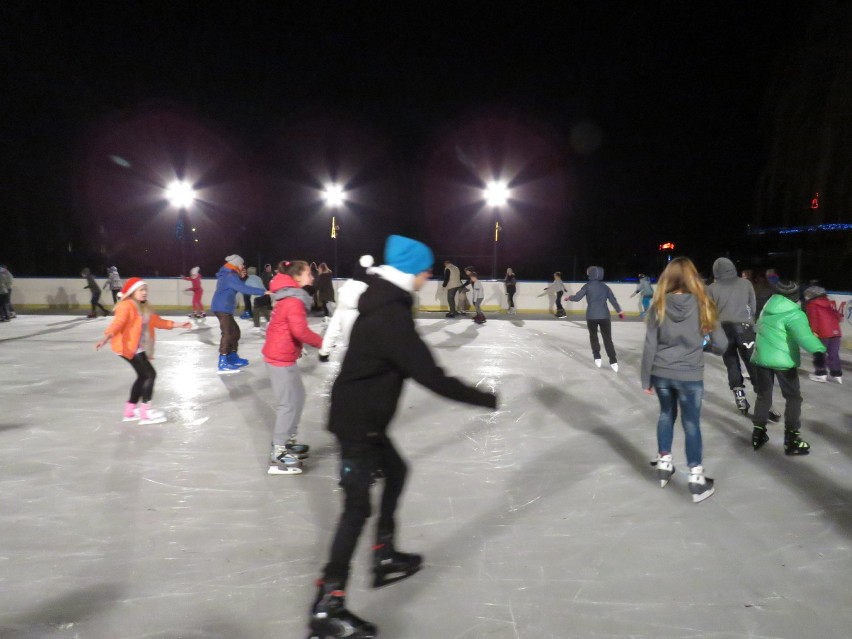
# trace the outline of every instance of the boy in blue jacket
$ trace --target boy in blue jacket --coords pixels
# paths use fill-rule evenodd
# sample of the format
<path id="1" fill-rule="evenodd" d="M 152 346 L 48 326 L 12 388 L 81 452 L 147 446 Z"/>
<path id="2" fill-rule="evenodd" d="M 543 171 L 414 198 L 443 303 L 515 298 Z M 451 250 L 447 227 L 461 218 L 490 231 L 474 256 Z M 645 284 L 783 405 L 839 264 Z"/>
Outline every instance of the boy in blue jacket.
<path id="1" fill-rule="evenodd" d="M 239 357 L 237 352 L 241 333 L 233 315 L 236 305 L 236 293 L 241 293 L 260 296 L 266 293 L 265 289 L 248 286 L 240 279 L 244 268 L 244 259 L 235 254 L 225 258 L 226 262 L 216 274 L 217 283 L 211 306 L 211 310 L 219 321 L 221 333 L 219 352 L 218 369 L 218 374 L 227 374 L 239 372 L 240 368 L 248 365 L 250 361 Z"/>

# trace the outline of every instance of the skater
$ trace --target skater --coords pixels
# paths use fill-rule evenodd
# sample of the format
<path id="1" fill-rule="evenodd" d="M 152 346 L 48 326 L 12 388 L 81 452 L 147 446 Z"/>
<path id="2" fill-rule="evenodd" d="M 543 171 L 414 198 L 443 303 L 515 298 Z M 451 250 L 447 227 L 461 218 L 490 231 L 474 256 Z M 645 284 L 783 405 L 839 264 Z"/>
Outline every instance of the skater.
<path id="1" fill-rule="evenodd" d="M 216 289 L 211 304 L 211 310 L 216 316 L 220 324 L 221 336 L 219 348 L 218 374 L 229 374 L 239 372 L 240 368 L 248 365 L 249 361 L 238 356 L 238 350 L 241 333 L 233 315 L 235 311 L 237 293 L 252 295 L 262 295 L 266 292 L 264 289 L 248 287 L 242 281 L 240 276 L 242 272 L 244 263 L 242 258 L 235 254 L 227 257 L 225 263 L 216 274 L 217 282 Z"/>
<path id="2" fill-rule="evenodd" d="M 307 314 L 311 306 L 311 297 L 302 287 L 311 283 L 313 279 L 309 265 L 304 261 L 284 261 L 279 264 L 279 274 L 272 279 L 270 285 L 271 297 L 276 301 L 262 351 L 277 402 L 275 426 L 273 430 L 272 449 L 268 471 L 269 475 L 298 474 L 302 472 L 300 460 L 307 456 L 309 446 L 297 442 L 298 426 L 305 400 L 305 390 L 297 363 L 305 343 L 318 348 L 322 345 L 322 338 L 308 327 Z"/>
<path id="3" fill-rule="evenodd" d="M 83 289 L 90 289 L 91 293 L 91 313 L 86 317 L 91 318 L 97 318 L 97 309 L 99 309 L 103 312 L 104 316 L 109 316 L 110 312 L 99 302 L 101 290 L 97 282 L 88 267 L 86 267 L 81 271 L 81 276 L 87 280 L 87 284 Z"/>
<path id="4" fill-rule="evenodd" d="M 636 290 L 631 294 L 631 298 L 639 294 L 641 297 L 642 310 L 640 314 L 640 318 L 644 318 L 649 308 L 653 295 L 653 288 L 650 279 L 647 275 L 640 273 L 638 276 L 638 281 Z"/>
<path id="5" fill-rule="evenodd" d="M 462 287 L 459 269 L 449 260 L 445 260 L 444 265 L 444 274 L 442 288 L 446 292 L 449 311 L 445 316 L 449 318 L 453 318 L 457 316 L 456 303 L 455 301 L 457 292 Z"/>
<path id="6" fill-rule="evenodd" d="M 4 264 L 0 273 L 0 322 L 8 322 L 13 318 L 9 310 L 10 305 L 9 301 L 11 297 L 11 285 L 9 281 L 11 277 L 7 279 L 5 275 L 7 272 Z"/>
<path id="7" fill-rule="evenodd" d="M 130 395 L 123 410 L 123 422 L 138 421 L 142 425 L 161 423 L 167 421 L 163 411 L 152 409 L 150 405 L 156 376 L 156 372 L 150 362 L 153 357 L 155 337 L 155 329 L 192 328 L 192 324 L 188 322 L 177 324 L 173 321 L 164 319 L 154 312 L 151 306 L 147 303 L 148 289 L 146 282 L 136 276 L 127 280 L 119 294 L 120 301 L 116 305 L 114 319 L 104 332 L 104 337 L 96 343 L 95 347 L 98 351 L 109 341 L 114 352 L 124 359 L 133 367 L 137 377 L 131 388 Z"/>
<path id="8" fill-rule="evenodd" d="M 833 307 L 824 288 L 817 286 L 810 286 L 804 290 L 805 308 L 810 326 L 815 335 L 820 339 L 826 348 L 825 360 L 820 367 L 818 360 L 823 358 L 814 357 L 814 373 L 809 375 L 809 379 L 816 382 L 824 382 L 831 381 L 842 385 L 842 370 L 840 356 L 841 335 L 840 322 L 842 314 Z"/>
<path id="9" fill-rule="evenodd" d="M 478 324 L 482 324 L 486 323 L 486 319 L 481 309 L 481 305 L 484 300 L 485 294 L 483 284 L 479 281 L 478 274 L 474 271 L 470 271 L 469 275 L 470 279 L 470 285 L 473 301 L 476 311 L 473 321 Z"/>
<path id="10" fill-rule="evenodd" d="M 553 277 L 553 282 L 543 289 L 547 292 L 548 296 L 554 296 L 556 309 L 555 317 L 560 318 L 565 318 L 567 315 L 562 306 L 562 299 L 565 292 L 565 288 L 562 280 L 562 276 L 561 272 L 554 272 Z"/>
<path id="11" fill-rule="evenodd" d="M 598 334 L 599 329 L 603 338 L 605 350 L 609 360 L 610 367 L 617 373 L 619 369 L 616 354 L 611 336 L 611 326 L 610 313 L 606 302 L 612 304 L 620 319 L 624 320 L 624 314 L 609 286 L 602 281 L 604 276 L 604 268 L 596 266 L 591 266 L 585 271 L 590 281 L 586 284 L 575 294 L 567 297 L 568 301 L 577 302 L 587 296 L 587 305 L 586 318 L 592 352 L 595 365 L 600 368 L 602 364 Z"/>
<path id="12" fill-rule="evenodd" d="M 117 304 L 119 298 L 119 294 L 122 288 L 122 282 L 116 266 L 112 266 L 107 269 L 108 281 L 104 284 L 103 289 L 110 288 L 112 295 L 114 305 Z"/>
<path id="13" fill-rule="evenodd" d="M 364 255 L 359 260 L 354 272 L 353 278 L 345 282 L 338 290 L 338 304 L 323 337 L 322 345 L 319 351 L 319 358 L 321 362 L 328 362 L 331 350 L 337 346 L 348 346 L 350 334 L 355 321 L 358 316 L 358 304 L 360 297 L 367 288 L 367 281 L 369 269 L 374 265 L 374 258 L 370 255 Z"/>
<path id="14" fill-rule="evenodd" d="M 333 314 L 335 306 L 335 294 L 332 276 L 333 272 L 324 261 L 319 265 L 318 270 L 319 273 L 316 280 L 316 285 L 318 301 L 323 313 L 324 321 L 328 322 Z"/>
<path id="15" fill-rule="evenodd" d="M 472 266 L 466 266 L 463 270 L 464 278 L 458 291 L 456 299 L 456 308 L 458 313 L 462 315 L 467 315 L 470 308 L 470 302 L 467 294 L 471 287 L 471 273 L 475 272 L 475 268 Z"/>
<path id="16" fill-rule="evenodd" d="M 754 373 L 753 380 L 757 395 L 753 418 L 752 442 L 754 450 L 760 449 L 769 439 L 766 427 L 772 399 L 774 382 L 777 378 L 785 402 L 784 420 L 785 428 L 784 450 L 787 455 L 809 455 L 810 445 L 800 438 L 802 398 L 797 370 L 800 364 L 800 347 L 813 354 L 824 354 L 827 349 L 812 331 L 804 311 L 798 306 L 799 288 L 795 282 L 780 280 L 775 285 L 776 293 L 769 298 L 758 321 L 755 349 L 751 359 Z M 824 359 L 820 357 L 818 366 L 824 366 Z"/>
<path id="17" fill-rule="evenodd" d="M 517 282 L 515 273 L 511 268 L 507 268 L 506 274 L 504 279 L 507 298 L 508 298 L 508 314 L 514 314 L 515 312 L 514 297 L 516 293 Z"/>
<path id="18" fill-rule="evenodd" d="M 243 303 L 243 312 L 239 315 L 240 319 L 253 319 L 252 304 L 252 295 L 247 293 L 242 293 Z M 240 268 L 239 274 L 242 282 L 248 286 L 252 286 L 248 283 L 249 273 L 244 263 Z"/>
<path id="19" fill-rule="evenodd" d="M 191 300 L 192 309 L 191 318 L 200 319 L 206 317 L 202 301 L 203 291 L 200 272 L 200 267 L 196 266 L 191 268 L 189 277 L 182 277 L 182 279 L 190 282 L 190 288 L 185 290 L 192 292 L 192 302 Z"/>
<path id="20" fill-rule="evenodd" d="M 727 340 L 716 316 L 714 307 L 692 262 L 687 257 L 678 257 L 671 261 L 660 276 L 648 316 L 641 368 L 641 385 L 646 394 L 657 394 L 660 406 L 660 414 L 657 425 L 658 456 L 654 464 L 661 487 L 665 487 L 675 471 L 672 461 L 673 431 L 679 408 L 684 431 L 687 463 L 690 470 L 689 487 L 694 502 L 698 503 L 713 495 L 714 489 L 713 480 L 704 476 L 700 416 L 703 393 L 704 352 L 704 335 L 710 334 L 713 351 L 720 355 L 727 346 Z"/>
<path id="21" fill-rule="evenodd" d="M 253 327 L 260 330 L 260 321 L 261 317 L 265 317 L 268 325 L 271 311 L 271 300 L 267 292 L 268 288 L 262 277 L 258 275 L 256 267 L 247 267 L 246 274 L 245 285 L 255 288 L 259 288 L 265 291 L 264 295 L 252 297 L 248 295 L 249 305 L 251 312 L 250 319 L 252 319 Z"/>
<path id="22" fill-rule="evenodd" d="M 727 339 L 727 347 L 722 357 L 727 370 L 729 387 L 734 396 L 736 407 L 745 416 L 750 408 L 746 395 L 740 360 L 745 366 L 754 386 L 754 378 L 751 362 L 755 339 L 753 310 L 757 308 L 754 288 L 749 280 L 738 277 L 736 267 L 730 259 L 721 256 L 713 264 L 714 282 L 707 288 L 707 294 L 715 304 L 718 316 Z"/>
<path id="23" fill-rule="evenodd" d="M 340 373 L 332 388 L 329 428 L 339 440 L 341 459 L 341 486 L 344 492 L 344 507 L 331 548 L 331 556 L 318 583 L 318 593 L 310 615 L 311 636 L 317 638 L 337 637 L 374 638 L 378 628 L 348 611 L 345 606 L 345 586 L 349 576 L 351 559 L 366 520 L 371 515 L 370 490 L 376 471 L 382 471 L 384 484 L 373 556 L 373 587 L 380 587 L 409 576 L 421 568 L 422 556 L 397 551 L 395 547 L 395 513 L 408 469 L 387 434 L 406 378 L 410 377 L 434 392 L 451 399 L 492 409 L 496 408 L 497 398 L 493 393 L 481 391 L 445 375 L 416 331 L 412 314 L 412 293 L 421 289 L 430 276 L 434 260 L 431 250 L 419 241 L 395 235 L 388 237 L 385 248 L 385 265 L 374 268 L 368 288 L 359 301 L 360 316 L 356 321 Z"/>

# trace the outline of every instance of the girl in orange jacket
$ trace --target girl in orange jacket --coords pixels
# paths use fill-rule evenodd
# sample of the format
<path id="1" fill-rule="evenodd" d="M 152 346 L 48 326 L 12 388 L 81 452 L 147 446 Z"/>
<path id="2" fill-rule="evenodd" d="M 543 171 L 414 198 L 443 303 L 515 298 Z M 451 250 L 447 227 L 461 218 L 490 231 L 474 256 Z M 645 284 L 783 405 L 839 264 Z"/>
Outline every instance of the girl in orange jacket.
<path id="1" fill-rule="evenodd" d="M 148 285 L 141 279 L 136 277 L 128 279 L 119 295 L 121 299 L 114 308 L 114 319 L 104 332 L 104 337 L 96 343 L 95 347 L 97 351 L 109 341 L 114 352 L 130 363 L 138 376 L 131 388 L 130 396 L 124 407 L 123 421 L 128 422 L 138 420 L 140 424 L 152 424 L 167 421 L 162 411 L 151 409 L 150 405 L 156 373 L 149 360 L 153 358 L 153 350 L 155 338 L 155 328 L 171 329 L 177 326 L 184 328 L 193 328 L 190 322 L 177 323 L 162 318 L 147 305 Z"/>

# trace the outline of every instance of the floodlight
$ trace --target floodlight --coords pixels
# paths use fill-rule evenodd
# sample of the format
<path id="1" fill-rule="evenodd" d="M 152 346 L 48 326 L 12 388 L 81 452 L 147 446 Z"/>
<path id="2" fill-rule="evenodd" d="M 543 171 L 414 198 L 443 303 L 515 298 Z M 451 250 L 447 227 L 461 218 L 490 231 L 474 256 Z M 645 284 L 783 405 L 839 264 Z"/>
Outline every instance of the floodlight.
<path id="1" fill-rule="evenodd" d="M 336 208 L 342 206 L 346 200 L 344 196 L 345 192 L 343 186 L 336 184 L 328 184 L 323 192 L 323 198 L 328 206 L 332 208 Z"/>
<path id="2" fill-rule="evenodd" d="M 507 202 L 509 197 L 510 191 L 506 183 L 502 181 L 491 181 L 485 186 L 484 193 L 485 200 L 488 206 L 497 208 L 504 206 Z"/>
<path id="3" fill-rule="evenodd" d="M 170 203 L 177 208 L 183 209 L 188 208 L 192 205 L 195 200 L 196 193 L 192 186 L 187 182 L 179 180 L 175 180 L 168 185 L 165 190 L 166 196 Z"/>

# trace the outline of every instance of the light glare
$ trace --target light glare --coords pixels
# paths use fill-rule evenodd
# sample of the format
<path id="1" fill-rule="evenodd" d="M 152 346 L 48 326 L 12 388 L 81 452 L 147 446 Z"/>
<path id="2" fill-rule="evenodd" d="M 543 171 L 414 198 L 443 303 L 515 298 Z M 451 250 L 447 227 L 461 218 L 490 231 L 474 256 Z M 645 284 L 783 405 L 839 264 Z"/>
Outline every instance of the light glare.
<path id="1" fill-rule="evenodd" d="M 345 203 L 344 188 L 338 184 L 329 184 L 323 192 L 323 198 L 328 206 L 332 208 L 336 208 L 341 206 Z"/>
<path id="2" fill-rule="evenodd" d="M 507 184 L 502 181 L 491 181 L 486 186 L 484 190 L 484 195 L 487 205 L 491 207 L 503 207 L 507 202 L 509 197 L 510 191 Z"/>
<path id="3" fill-rule="evenodd" d="M 196 193 L 192 186 L 186 181 L 175 180 L 168 185 L 165 190 L 166 197 L 171 204 L 177 208 L 183 209 L 188 208 L 192 205 L 195 200 Z"/>

